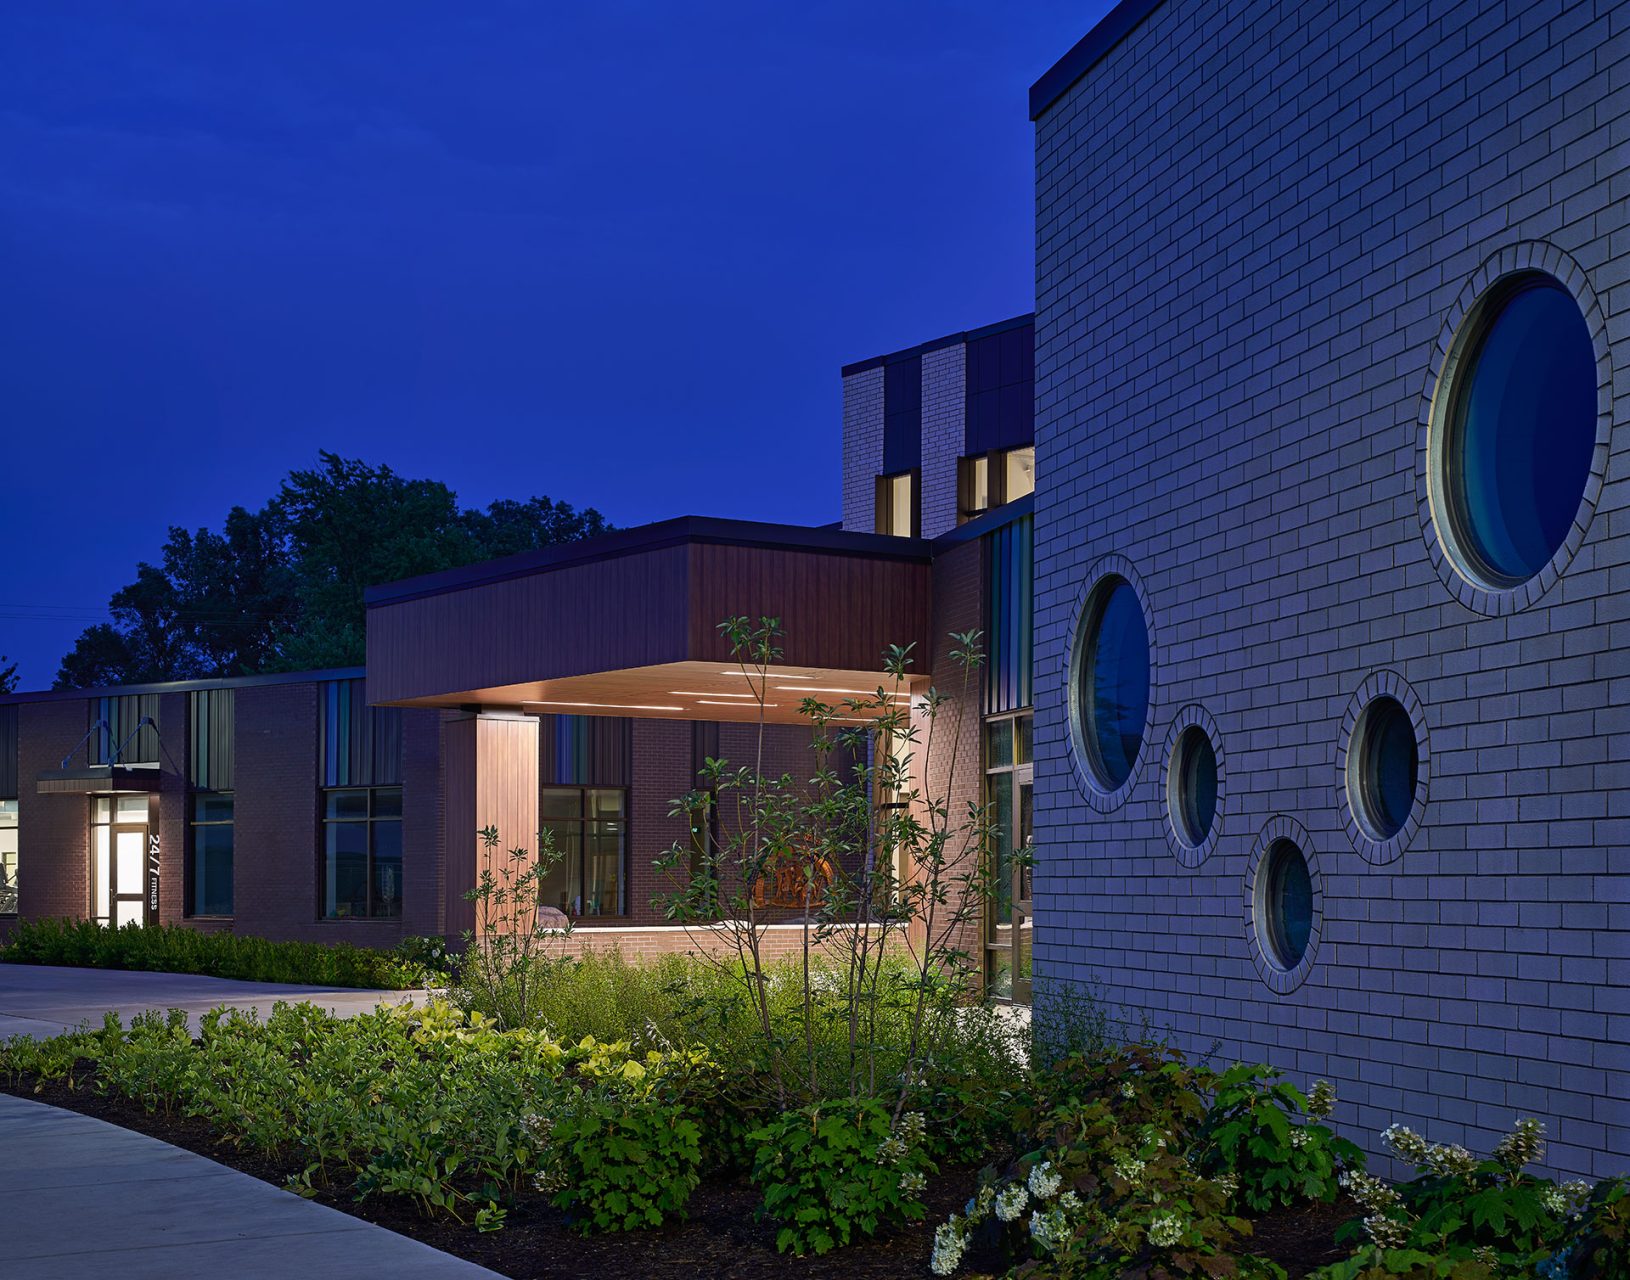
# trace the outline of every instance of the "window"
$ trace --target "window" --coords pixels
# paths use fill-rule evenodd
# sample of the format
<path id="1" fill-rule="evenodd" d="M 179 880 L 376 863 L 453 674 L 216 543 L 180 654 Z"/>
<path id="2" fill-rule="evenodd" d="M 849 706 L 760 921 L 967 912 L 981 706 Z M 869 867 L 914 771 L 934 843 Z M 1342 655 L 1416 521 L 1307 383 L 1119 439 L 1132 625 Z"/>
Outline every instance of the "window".
<path id="1" fill-rule="evenodd" d="M 1564 545 L 1584 499 L 1597 437 L 1598 374 L 1594 346 L 1585 318 L 1571 293 L 1548 275 L 1530 272 L 1502 281 L 1473 307 L 1445 367 L 1437 456 L 1432 472 L 1434 514 L 1446 517 L 1438 526 L 1456 567 L 1476 584 L 1499 590 L 1517 586 L 1538 574 Z"/>
<path id="2" fill-rule="evenodd" d="M 329 790 L 324 793 L 324 853 L 322 873 L 323 914 L 326 919 L 399 918 L 402 912 L 402 790 L 399 786 Z"/>
<path id="3" fill-rule="evenodd" d="M 1019 856 L 1032 843 L 1033 773 L 1031 746 L 1032 716 L 1026 714 L 985 721 L 986 798 L 992 827 L 991 864 L 993 896 L 989 906 L 986 940 L 986 993 L 993 997 L 1028 1002 L 1031 988 L 1031 872 L 1027 857 Z"/>
<path id="4" fill-rule="evenodd" d="M 18 799 L 0 800 L 0 915 L 15 915 L 18 911 Z"/>
<path id="5" fill-rule="evenodd" d="M 193 797 L 193 811 L 190 826 L 190 854 L 188 866 L 187 914 L 197 916 L 229 916 L 233 914 L 234 834 L 234 795 L 229 793 L 196 793 Z"/>
<path id="6" fill-rule="evenodd" d="M 1185 729 L 1177 740 L 1168 773 L 1168 803 L 1174 828 L 1184 843 L 1191 849 L 1199 849 L 1209 837 L 1216 813 L 1218 790 L 1218 771 L 1214 747 L 1204 728 L 1194 723 Z"/>
<path id="7" fill-rule="evenodd" d="M 1394 697 L 1384 696 L 1372 699 L 1361 713 L 1353 731 L 1354 747 L 1348 754 L 1348 798 L 1353 811 L 1374 838 L 1386 841 L 1403 829 L 1413 808 L 1419 773 L 1419 752 L 1414 728 L 1405 707 Z"/>
<path id="8" fill-rule="evenodd" d="M 1033 493 L 1035 488 L 1035 450 L 1033 445 L 1027 445 L 959 459 L 959 522 L 974 518 L 988 511 Z"/>
<path id="9" fill-rule="evenodd" d="M 1306 954 L 1312 930 L 1313 904 L 1311 878 L 1306 860 L 1300 848 L 1291 840 L 1282 838 L 1274 841 L 1267 851 L 1266 864 L 1259 873 L 1263 886 L 1258 902 L 1259 928 L 1270 959 L 1283 970 L 1295 970 Z"/>
<path id="10" fill-rule="evenodd" d="M 147 922 L 149 799 L 146 795 L 98 796 L 91 801 L 90 829 L 93 918 L 100 924 L 116 927 Z"/>
<path id="11" fill-rule="evenodd" d="M 540 896 L 543 905 L 553 907 L 574 919 L 587 916 L 618 916 L 626 914 L 626 886 L 624 872 L 627 833 L 625 792 L 621 788 L 543 787 L 540 794 L 540 824 L 552 837 L 557 860 L 544 876 Z"/>
<path id="12" fill-rule="evenodd" d="M 1094 589 L 1086 608 L 1076 676 L 1076 732 L 1093 777 L 1105 791 L 1116 792 L 1129 781 L 1140 752 L 1150 704 L 1151 653 L 1147 626 L 1136 591 L 1126 579 L 1114 575 L 1104 578 Z"/>
<path id="13" fill-rule="evenodd" d="M 875 497 L 875 529 L 877 533 L 900 537 L 914 537 L 920 534 L 920 514 L 918 500 L 918 474 L 915 470 L 877 478 Z"/>

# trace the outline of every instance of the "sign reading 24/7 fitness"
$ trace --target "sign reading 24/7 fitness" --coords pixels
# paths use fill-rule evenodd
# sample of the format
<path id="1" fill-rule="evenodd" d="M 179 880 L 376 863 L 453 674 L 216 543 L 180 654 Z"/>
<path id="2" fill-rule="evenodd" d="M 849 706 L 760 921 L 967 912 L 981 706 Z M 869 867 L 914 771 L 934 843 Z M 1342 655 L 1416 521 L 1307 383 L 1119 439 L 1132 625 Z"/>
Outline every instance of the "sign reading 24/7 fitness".
<path id="1" fill-rule="evenodd" d="M 149 881 L 148 900 L 149 920 L 156 920 L 158 916 L 160 888 L 160 839 L 156 826 L 150 826 L 148 846 L 148 877 Z"/>

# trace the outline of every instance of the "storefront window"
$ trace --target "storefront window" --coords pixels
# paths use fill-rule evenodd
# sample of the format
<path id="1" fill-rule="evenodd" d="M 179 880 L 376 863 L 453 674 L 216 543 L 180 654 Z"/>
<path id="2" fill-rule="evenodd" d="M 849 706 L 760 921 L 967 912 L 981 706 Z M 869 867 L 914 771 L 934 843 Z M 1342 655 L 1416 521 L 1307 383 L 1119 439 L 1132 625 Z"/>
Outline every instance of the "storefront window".
<path id="1" fill-rule="evenodd" d="M 1024 714 L 985 721 L 986 800 L 991 826 L 992 889 L 986 936 L 986 991 L 991 997 L 1029 1002 L 1031 986 L 1031 874 L 1026 853 L 1032 842 L 1033 767 L 1031 753 L 1031 715 Z"/>
<path id="2" fill-rule="evenodd" d="M 188 914 L 199 916 L 230 916 L 233 912 L 234 847 L 234 797 L 232 793 L 201 793 L 194 795 L 190 834 Z"/>
<path id="3" fill-rule="evenodd" d="M 334 789 L 324 793 L 323 916 L 328 919 L 399 918 L 402 911 L 402 789 L 398 787 Z"/>
<path id="4" fill-rule="evenodd" d="M 552 836 L 555 860 L 544 872 L 540 894 L 541 905 L 557 908 L 572 919 L 588 916 L 618 916 L 626 914 L 626 887 L 624 871 L 627 832 L 625 791 L 611 788 L 545 787 L 540 792 L 540 820 L 542 828 Z"/>
<path id="5" fill-rule="evenodd" d="M 18 801 L 14 799 L 0 800 L 0 915 L 15 915 L 18 911 L 18 881 L 17 872 L 18 850 Z"/>

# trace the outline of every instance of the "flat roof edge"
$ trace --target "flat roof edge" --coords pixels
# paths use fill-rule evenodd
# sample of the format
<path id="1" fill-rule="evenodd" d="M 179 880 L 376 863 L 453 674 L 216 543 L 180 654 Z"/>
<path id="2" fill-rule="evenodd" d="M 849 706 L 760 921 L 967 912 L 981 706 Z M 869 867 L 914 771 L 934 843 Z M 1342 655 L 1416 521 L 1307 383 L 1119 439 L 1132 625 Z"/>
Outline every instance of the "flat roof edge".
<path id="1" fill-rule="evenodd" d="M 704 517 L 688 516 L 617 531 L 586 539 L 369 588 L 364 593 L 365 604 L 371 608 L 524 577 L 561 568 L 694 543 L 822 552 L 865 557 L 927 562 L 932 554 L 925 540 L 839 530 L 826 526 L 815 527 Z"/>
<path id="2" fill-rule="evenodd" d="M 1088 33 L 1033 84 L 1029 92 L 1029 117 L 1033 121 L 1039 118 L 1160 5 L 1164 0 L 1120 0 Z"/>
<path id="3" fill-rule="evenodd" d="M 1035 318 L 1034 313 L 1030 312 L 977 328 L 950 334 L 901 350 L 871 357 L 842 366 L 839 374 L 845 377 L 950 346 L 967 342 L 1033 323 Z"/>
<path id="4" fill-rule="evenodd" d="M 360 666 L 294 672 L 228 677 L 188 679 L 175 681 L 56 690 L 41 690 L 0 695 L 0 706 L 110 696 L 175 693 L 225 688 L 238 688 L 365 678 L 365 668 Z"/>

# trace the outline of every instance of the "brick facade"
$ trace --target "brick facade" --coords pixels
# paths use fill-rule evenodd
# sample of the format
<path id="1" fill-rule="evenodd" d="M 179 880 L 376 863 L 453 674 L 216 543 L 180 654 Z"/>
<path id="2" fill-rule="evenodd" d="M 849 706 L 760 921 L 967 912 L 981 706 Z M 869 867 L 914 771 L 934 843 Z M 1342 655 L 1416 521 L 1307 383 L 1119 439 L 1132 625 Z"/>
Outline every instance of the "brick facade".
<path id="1" fill-rule="evenodd" d="M 1552 1166 L 1576 1174 L 1622 1173 L 1630 1142 L 1630 661 L 1630 326 L 1630 242 L 1624 231 L 1630 167 L 1630 18 L 1622 5 L 1220 4 L 1161 4 L 1038 118 L 1037 404 L 1036 603 L 1037 969 L 1048 978 L 1096 984 L 1110 1004 L 1167 1029 L 1188 1049 L 1273 1063 L 1340 1088 L 1339 1126 L 1366 1145 L 1393 1120 L 1484 1153 L 1519 1115 L 1547 1123 Z M 1605 483 L 1561 578 L 1513 609 L 1466 597 L 1434 549 L 1419 468 L 1433 378 L 1469 284 L 1512 264 L 1545 265 L 1602 315 L 1612 433 Z M 1065 694 L 1083 599 L 1108 557 L 1122 557 L 1142 586 L 1154 653 L 1151 725 L 1123 802 L 1095 804 L 1069 736 Z M 1417 693 L 1431 762 L 1418 829 L 1391 862 L 1368 859 L 1342 821 L 1337 757 L 1355 692 L 1383 672 Z M 1269 982 L 1252 956 L 1250 876 L 1265 835 L 1300 831 L 1320 895 L 1317 952 L 1299 985 Z M 1225 755 L 1217 845 L 1198 865 L 1186 866 L 1164 832 L 1160 752 L 1177 715 L 1196 705 L 1213 720 Z"/>
<path id="2" fill-rule="evenodd" d="M 875 529 L 875 480 L 882 473 L 884 394 L 884 372 L 880 366 L 845 376 L 843 382 L 842 495 L 842 527 L 849 531 L 869 533 Z"/>

